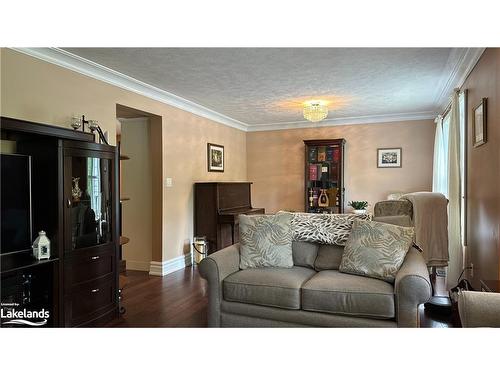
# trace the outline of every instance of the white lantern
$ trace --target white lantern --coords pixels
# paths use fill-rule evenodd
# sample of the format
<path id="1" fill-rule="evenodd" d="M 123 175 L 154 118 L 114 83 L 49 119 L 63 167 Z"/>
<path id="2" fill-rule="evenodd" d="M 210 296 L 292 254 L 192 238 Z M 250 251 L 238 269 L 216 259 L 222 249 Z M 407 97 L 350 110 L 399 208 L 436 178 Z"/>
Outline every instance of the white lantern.
<path id="1" fill-rule="evenodd" d="M 32 247 L 33 249 L 33 256 L 37 259 L 39 260 L 44 259 L 49 259 L 50 257 L 50 241 L 46 235 L 45 231 L 40 231 L 38 236 L 35 240 Z"/>

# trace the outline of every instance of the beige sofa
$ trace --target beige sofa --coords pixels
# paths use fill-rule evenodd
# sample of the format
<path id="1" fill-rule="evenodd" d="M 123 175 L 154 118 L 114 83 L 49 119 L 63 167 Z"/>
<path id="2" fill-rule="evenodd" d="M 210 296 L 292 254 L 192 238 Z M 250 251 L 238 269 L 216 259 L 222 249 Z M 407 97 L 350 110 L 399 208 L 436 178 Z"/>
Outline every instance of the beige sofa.
<path id="1" fill-rule="evenodd" d="M 208 281 L 208 323 L 210 327 L 410 327 L 418 327 L 418 305 L 427 301 L 432 295 L 428 271 L 422 255 L 414 248 L 410 249 L 397 275 L 394 284 L 371 278 L 342 273 L 338 271 L 344 247 L 333 245 L 323 245 L 306 242 L 293 242 L 294 268 L 262 268 L 239 270 L 239 243 L 216 252 L 202 261 L 199 267 L 200 274 Z"/>
<path id="2" fill-rule="evenodd" d="M 464 328 L 481 327 L 500 327 L 500 293 L 468 291 L 462 291 L 458 297 L 458 306 L 461 323 Z"/>

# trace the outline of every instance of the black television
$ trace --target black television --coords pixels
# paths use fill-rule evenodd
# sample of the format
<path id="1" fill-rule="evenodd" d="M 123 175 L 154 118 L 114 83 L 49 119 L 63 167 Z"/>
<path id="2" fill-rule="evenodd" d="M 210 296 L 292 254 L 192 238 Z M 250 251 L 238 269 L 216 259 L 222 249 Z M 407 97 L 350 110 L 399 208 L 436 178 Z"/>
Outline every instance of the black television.
<path id="1" fill-rule="evenodd" d="M 32 242 L 32 213 L 31 190 L 31 157 L 26 155 L 12 154 L 0 154 L 1 168 L 0 193 L 1 213 L 0 221 L 1 233 L 1 240 L 0 255 L 16 252 L 30 250 Z"/>

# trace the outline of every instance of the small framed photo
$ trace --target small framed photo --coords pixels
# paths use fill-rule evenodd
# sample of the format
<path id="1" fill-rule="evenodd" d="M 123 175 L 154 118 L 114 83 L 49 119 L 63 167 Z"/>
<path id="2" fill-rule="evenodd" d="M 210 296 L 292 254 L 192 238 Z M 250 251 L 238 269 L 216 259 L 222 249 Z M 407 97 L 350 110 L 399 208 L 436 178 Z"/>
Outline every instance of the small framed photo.
<path id="1" fill-rule="evenodd" d="M 474 108 L 473 115 L 473 146 L 476 147 L 480 146 L 486 143 L 487 139 L 487 98 L 482 98 L 481 102 L 478 106 Z"/>
<path id="2" fill-rule="evenodd" d="M 378 148 L 377 151 L 377 168 L 398 168 L 402 167 L 402 148 Z"/>
<path id="3" fill-rule="evenodd" d="M 208 172 L 224 172 L 224 146 L 215 144 L 207 143 L 207 152 Z"/>

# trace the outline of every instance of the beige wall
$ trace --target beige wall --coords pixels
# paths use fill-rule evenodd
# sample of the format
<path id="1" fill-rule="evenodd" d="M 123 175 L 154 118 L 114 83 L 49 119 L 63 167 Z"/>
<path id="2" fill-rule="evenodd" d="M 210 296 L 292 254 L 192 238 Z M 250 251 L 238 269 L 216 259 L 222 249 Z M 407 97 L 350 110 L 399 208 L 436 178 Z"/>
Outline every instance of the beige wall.
<path id="1" fill-rule="evenodd" d="M 468 222 L 467 231 L 468 242 L 466 257 L 466 266 L 473 262 L 474 268 L 472 282 L 474 287 L 479 288 L 481 279 L 497 280 L 500 276 L 500 197 L 499 189 L 500 183 L 500 48 L 488 48 L 484 53 L 462 87 L 468 90 L 468 119 L 467 124 L 468 128 L 467 157 L 468 161 L 467 206 L 467 218 Z M 473 110 L 485 96 L 487 100 L 487 143 L 475 149 L 472 145 L 472 122 Z"/>
<path id="2" fill-rule="evenodd" d="M 111 143 L 115 140 L 117 104 L 147 112 L 161 117 L 162 180 L 170 176 L 173 180 L 173 188 L 161 186 L 162 230 L 161 259 L 168 260 L 188 252 L 193 230 L 193 182 L 202 181 L 253 181 L 253 206 L 265 207 L 269 213 L 280 209 L 303 210 L 304 156 L 302 139 L 346 137 L 346 184 L 348 200 L 368 200 L 372 205 L 394 191 L 429 190 L 431 183 L 434 125 L 432 121 L 418 121 L 412 122 L 315 128 L 312 123 L 309 129 L 247 133 L 231 128 L 128 91 L 7 49 L 1 49 L 1 115 L 68 127 L 73 114 L 84 114 L 89 118 L 98 120 L 104 130 L 109 132 Z M 403 169 L 376 169 L 376 147 L 403 147 Z M 225 145 L 225 173 L 208 173 L 206 163 L 206 142 Z M 153 202 L 153 210 L 158 209 L 158 202 Z"/>
<path id="3" fill-rule="evenodd" d="M 127 269 L 140 270 L 148 270 L 152 259 L 152 240 L 153 236 L 152 225 L 152 166 L 150 154 L 150 127 L 148 118 L 131 119 L 121 120 L 121 152 L 131 158 L 121 163 L 121 197 L 131 198 L 122 203 L 122 231 L 124 236 L 130 238 L 130 242 L 122 247 Z"/>
<path id="4" fill-rule="evenodd" d="M 61 126 L 69 128 L 70 119 L 73 114 L 84 114 L 89 118 L 98 120 L 104 131 L 108 131 L 111 143 L 115 143 L 116 123 L 116 105 L 119 104 L 161 116 L 162 120 L 162 130 L 163 178 L 170 176 L 173 180 L 173 188 L 162 188 L 162 197 L 161 201 L 162 209 L 162 259 L 166 260 L 174 258 L 188 252 L 193 230 L 193 181 L 225 181 L 246 180 L 246 132 L 231 128 L 145 97 L 8 49 L 1 49 L 1 115 Z M 206 142 L 225 145 L 225 173 L 208 173 L 206 163 Z"/>
<path id="5" fill-rule="evenodd" d="M 396 192 L 429 191 L 432 187 L 432 168 L 435 125 L 432 120 L 412 121 L 362 125 L 323 127 L 315 127 L 312 123 L 310 128 L 302 129 L 255 132 L 247 133 L 247 157 L 248 179 L 253 182 L 252 198 L 254 207 L 264 207 L 268 213 L 280 210 L 304 211 L 304 139 L 323 139 L 346 138 L 345 176 L 346 202 L 350 200 L 368 200 L 372 210 L 375 203 L 386 198 L 389 193 Z M 377 168 L 377 148 L 402 147 L 402 168 L 393 168 L 383 169 Z"/>

